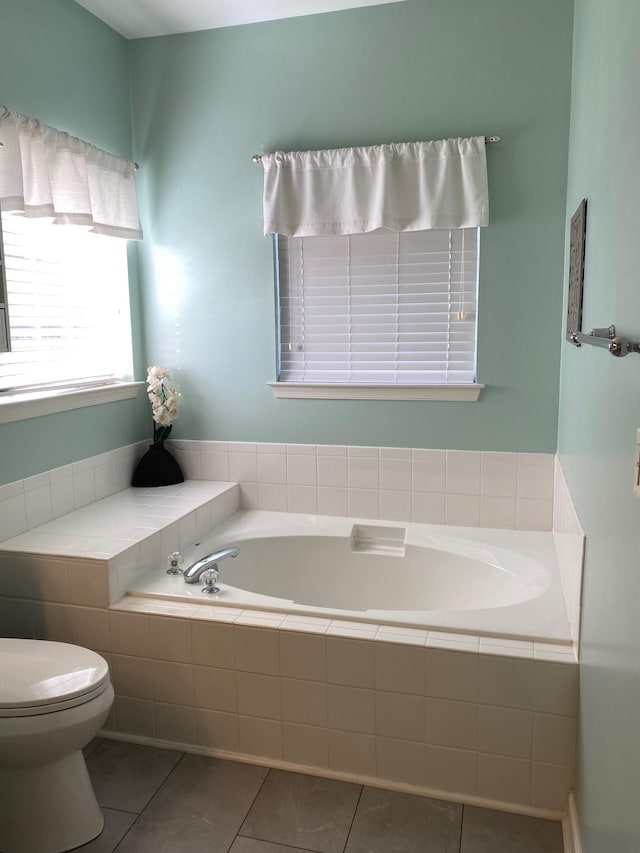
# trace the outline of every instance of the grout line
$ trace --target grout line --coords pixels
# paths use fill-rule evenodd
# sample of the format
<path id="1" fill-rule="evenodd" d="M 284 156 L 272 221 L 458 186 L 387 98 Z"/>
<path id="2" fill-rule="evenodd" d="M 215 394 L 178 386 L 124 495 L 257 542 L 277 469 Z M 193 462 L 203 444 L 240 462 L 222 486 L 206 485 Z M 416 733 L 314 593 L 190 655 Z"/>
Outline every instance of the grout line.
<path id="1" fill-rule="evenodd" d="M 345 841 L 343 849 L 343 853 L 346 851 L 349 841 L 355 820 L 360 804 L 364 791 L 364 785 L 361 785 L 357 803 L 352 817 Z"/>

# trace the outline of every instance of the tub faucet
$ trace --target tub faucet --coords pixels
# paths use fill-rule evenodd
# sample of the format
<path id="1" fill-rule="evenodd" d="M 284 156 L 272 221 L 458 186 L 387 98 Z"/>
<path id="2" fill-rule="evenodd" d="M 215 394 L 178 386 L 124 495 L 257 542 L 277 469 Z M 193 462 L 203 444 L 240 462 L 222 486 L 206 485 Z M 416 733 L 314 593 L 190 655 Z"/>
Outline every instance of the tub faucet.
<path id="1" fill-rule="evenodd" d="M 216 580 L 219 572 L 217 564 L 219 560 L 229 557 L 235 558 L 239 553 L 239 548 L 235 547 L 231 547 L 218 550 L 200 559 L 185 570 L 183 576 L 186 583 L 197 583 L 200 579 L 204 572 L 210 569 L 215 570 L 216 576 Z"/>

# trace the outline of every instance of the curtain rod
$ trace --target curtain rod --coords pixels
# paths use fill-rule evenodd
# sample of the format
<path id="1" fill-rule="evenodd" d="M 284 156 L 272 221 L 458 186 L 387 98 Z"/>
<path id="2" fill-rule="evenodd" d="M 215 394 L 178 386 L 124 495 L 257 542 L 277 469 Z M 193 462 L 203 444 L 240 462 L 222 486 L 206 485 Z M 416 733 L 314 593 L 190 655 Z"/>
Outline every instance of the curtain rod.
<path id="1" fill-rule="evenodd" d="M 139 164 L 136 162 L 133 163 L 134 166 L 134 170 L 137 171 L 139 170 Z M 4 143 L 0 140 L 0 148 L 4 147 Z"/>
<path id="2" fill-rule="evenodd" d="M 485 143 L 499 143 L 501 140 L 501 136 L 497 135 L 492 135 L 490 136 L 484 136 Z M 258 163 L 262 161 L 262 155 L 256 154 L 251 157 L 252 162 Z"/>

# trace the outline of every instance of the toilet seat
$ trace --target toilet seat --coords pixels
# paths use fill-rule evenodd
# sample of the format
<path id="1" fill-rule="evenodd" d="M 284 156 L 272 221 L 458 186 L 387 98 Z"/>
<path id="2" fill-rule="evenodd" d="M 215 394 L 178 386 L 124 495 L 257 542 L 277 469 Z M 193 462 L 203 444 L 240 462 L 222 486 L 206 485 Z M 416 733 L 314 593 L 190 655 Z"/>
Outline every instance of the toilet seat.
<path id="1" fill-rule="evenodd" d="M 101 656 L 89 650 L 70 644 L 38 640 L 0 639 L 0 718 L 28 716 L 52 713 L 86 703 L 106 691 L 110 683 L 107 663 Z"/>

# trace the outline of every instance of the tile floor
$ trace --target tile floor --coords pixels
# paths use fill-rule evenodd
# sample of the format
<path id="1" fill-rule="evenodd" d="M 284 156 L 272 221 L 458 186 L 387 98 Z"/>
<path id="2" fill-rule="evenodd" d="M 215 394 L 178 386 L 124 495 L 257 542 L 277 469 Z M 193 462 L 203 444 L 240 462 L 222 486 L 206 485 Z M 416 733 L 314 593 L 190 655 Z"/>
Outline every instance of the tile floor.
<path id="1" fill-rule="evenodd" d="M 86 748 L 87 764 L 99 802 L 105 815 L 105 828 L 100 837 L 78 849 L 90 853 L 253 853 L 453 853 L 563 853 L 562 832 L 558 823 L 296 773 L 109 740 L 95 740 Z"/>

